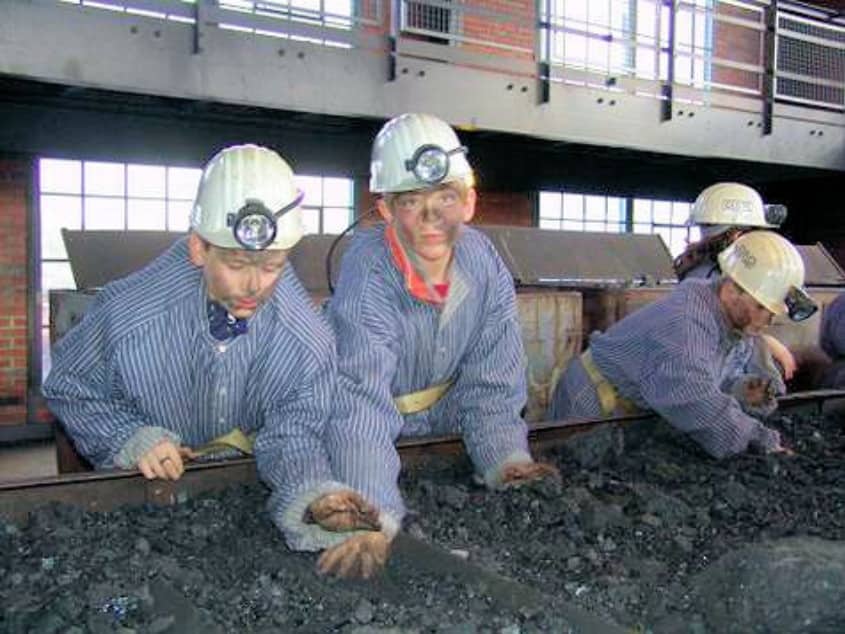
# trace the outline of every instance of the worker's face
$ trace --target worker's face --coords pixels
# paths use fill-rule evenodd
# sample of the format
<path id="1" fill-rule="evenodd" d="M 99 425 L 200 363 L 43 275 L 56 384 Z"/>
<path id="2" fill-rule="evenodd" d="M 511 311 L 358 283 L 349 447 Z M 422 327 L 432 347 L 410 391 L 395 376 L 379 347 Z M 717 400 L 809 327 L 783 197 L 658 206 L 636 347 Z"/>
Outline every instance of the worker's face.
<path id="1" fill-rule="evenodd" d="M 722 287 L 720 295 L 724 309 L 729 321 L 734 328 L 746 334 L 756 335 L 761 333 L 771 324 L 774 314 L 758 302 L 748 293 L 732 282 L 728 280 Z"/>
<path id="2" fill-rule="evenodd" d="M 223 248 L 211 245 L 195 234 L 191 234 L 189 240 L 190 260 L 197 266 L 202 267 L 210 298 L 222 304 L 234 317 L 245 319 L 250 318 L 272 294 L 284 268 L 288 251 L 280 250 L 252 251 Z"/>
<path id="3" fill-rule="evenodd" d="M 433 263 L 448 259 L 463 224 L 470 221 L 474 215 L 476 196 L 474 188 L 463 190 L 458 186 L 447 184 L 427 189 L 397 194 L 386 200 L 379 200 L 378 207 L 383 218 L 394 225 L 408 247 L 412 248 L 422 260 Z"/>

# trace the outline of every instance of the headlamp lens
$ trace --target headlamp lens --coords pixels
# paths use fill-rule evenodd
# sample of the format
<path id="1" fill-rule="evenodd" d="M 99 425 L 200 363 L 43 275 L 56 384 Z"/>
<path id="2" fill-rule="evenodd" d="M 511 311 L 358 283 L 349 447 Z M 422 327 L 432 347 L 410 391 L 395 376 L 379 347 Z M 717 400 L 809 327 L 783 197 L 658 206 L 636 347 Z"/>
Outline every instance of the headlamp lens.
<path id="1" fill-rule="evenodd" d="M 449 158 L 441 148 L 429 148 L 419 154 L 416 161 L 413 171 L 416 177 L 423 182 L 433 184 L 442 181 L 448 172 L 449 162 Z"/>
<path id="2" fill-rule="evenodd" d="M 450 155 L 458 153 L 466 152 L 466 147 L 462 146 L 448 152 L 439 146 L 433 145 L 423 145 L 416 150 L 413 157 L 405 162 L 406 169 L 412 172 L 418 181 L 432 186 L 442 181 L 448 174 L 450 166 Z"/>
<path id="3" fill-rule="evenodd" d="M 769 204 L 764 207 L 764 214 L 766 223 L 779 228 L 785 221 L 787 217 L 787 206 L 780 204 Z"/>
<path id="4" fill-rule="evenodd" d="M 272 243 L 276 233 L 276 223 L 269 213 L 261 209 L 244 209 L 234 225 L 234 235 L 238 243 L 248 250 L 262 250 Z"/>
<path id="5" fill-rule="evenodd" d="M 785 298 L 785 302 L 790 319 L 794 321 L 803 321 L 810 317 L 818 310 L 818 306 L 804 290 L 796 287 L 792 287 Z"/>

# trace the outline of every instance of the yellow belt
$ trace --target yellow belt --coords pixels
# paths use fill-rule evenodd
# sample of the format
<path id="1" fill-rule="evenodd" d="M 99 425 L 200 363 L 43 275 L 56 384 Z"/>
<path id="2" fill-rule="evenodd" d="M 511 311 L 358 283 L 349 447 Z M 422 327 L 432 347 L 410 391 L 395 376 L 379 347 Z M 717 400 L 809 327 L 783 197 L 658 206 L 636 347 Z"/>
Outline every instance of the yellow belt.
<path id="1" fill-rule="evenodd" d="M 591 352 L 588 348 L 580 357 L 581 362 L 591 382 L 595 388 L 599 399 L 603 415 L 608 416 L 619 410 L 625 414 L 632 414 L 639 411 L 636 405 L 631 401 L 620 396 L 615 388 L 601 373 L 593 360 Z"/>
<path id="2" fill-rule="evenodd" d="M 418 391 L 398 396 L 394 398 L 394 403 L 400 414 L 404 415 L 413 414 L 427 410 L 439 401 L 448 391 L 454 382 L 452 380 Z"/>
<path id="3" fill-rule="evenodd" d="M 428 409 L 438 402 L 449 389 L 453 382 L 449 381 L 422 390 L 396 397 L 394 402 L 399 412 L 404 415 L 417 413 Z M 193 451 L 198 456 L 203 456 L 227 449 L 235 449 L 247 455 L 252 455 L 255 434 L 245 435 L 238 427 L 231 431 L 214 439 Z"/>
<path id="4" fill-rule="evenodd" d="M 215 438 L 193 451 L 197 456 L 203 456 L 220 451 L 230 449 L 236 449 L 247 455 L 252 455 L 255 435 L 253 432 L 247 436 L 238 427 L 231 431 Z"/>

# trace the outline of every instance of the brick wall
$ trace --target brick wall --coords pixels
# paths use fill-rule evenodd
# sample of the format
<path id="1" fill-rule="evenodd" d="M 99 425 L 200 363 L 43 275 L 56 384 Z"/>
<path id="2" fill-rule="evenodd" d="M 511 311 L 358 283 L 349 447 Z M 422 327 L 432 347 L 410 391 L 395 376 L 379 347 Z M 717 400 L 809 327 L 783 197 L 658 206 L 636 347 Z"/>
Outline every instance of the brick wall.
<path id="1" fill-rule="evenodd" d="M 482 191 L 479 195 L 473 224 L 496 225 L 532 226 L 532 205 L 530 197 L 527 193 L 512 192 Z"/>
<path id="2" fill-rule="evenodd" d="M 0 424 L 23 423 L 26 419 L 26 394 L 28 365 L 27 358 L 27 286 L 26 282 L 27 254 L 27 219 L 29 164 L 25 161 L 0 158 L 0 260 Z"/>
<path id="3" fill-rule="evenodd" d="M 471 43 L 462 45 L 468 50 L 489 54 L 526 59 L 532 59 L 535 42 L 535 4 L 533 0 L 472 0 L 466 5 L 479 7 L 505 16 L 509 16 L 511 20 L 496 20 L 483 15 L 465 14 L 462 18 L 462 35 L 468 38 L 527 49 L 531 52 L 514 51 L 497 47 Z"/>
<path id="4" fill-rule="evenodd" d="M 762 66 L 764 57 L 764 32 L 755 30 L 746 26 L 721 22 L 713 20 L 713 57 L 738 62 Z M 715 83 L 756 90 L 762 90 L 762 73 L 713 65 L 712 70 L 712 81 Z M 764 18 L 758 12 L 720 2 L 716 6 L 716 14 L 764 23 Z"/>

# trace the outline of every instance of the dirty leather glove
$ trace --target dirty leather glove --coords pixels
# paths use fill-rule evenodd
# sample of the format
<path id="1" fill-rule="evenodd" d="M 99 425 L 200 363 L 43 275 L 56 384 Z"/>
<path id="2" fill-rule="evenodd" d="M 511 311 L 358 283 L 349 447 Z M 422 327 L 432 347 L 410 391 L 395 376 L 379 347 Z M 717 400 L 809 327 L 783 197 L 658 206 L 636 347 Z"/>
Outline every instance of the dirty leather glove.
<path id="1" fill-rule="evenodd" d="M 777 408 L 777 404 L 775 388 L 771 379 L 753 375 L 748 375 L 740 378 L 735 382 L 731 390 L 732 395 L 736 398 L 746 413 L 757 418 L 765 418 L 772 414 Z"/>
<path id="2" fill-rule="evenodd" d="M 368 579 L 380 571 L 386 563 L 390 551 L 391 541 L 383 532 L 370 532 L 354 535 L 341 543 L 327 550 L 320 557 L 317 564 L 319 574 L 330 574 L 346 578 L 359 578 Z"/>
<path id="3" fill-rule="evenodd" d="M 341 491 L 322 495 L 310 504 L 305 513 L 304 522 L 309 523 L 315 523 L 327 530 L 341 532 L 361 529 L 377 531 L 381 529 L 377 509 L 368 503 L 358 494 L 352 491 Z"/>
<path id="4" fill-rule="evenodd" d="M 524 461 L 508 464 L 502 468 L 501 477 L 501 484 L 506 487 L 513 487 L 531 481 L 546 478 L 560 478 L 560 474 L 557 468 L 550 464 Z"/>

